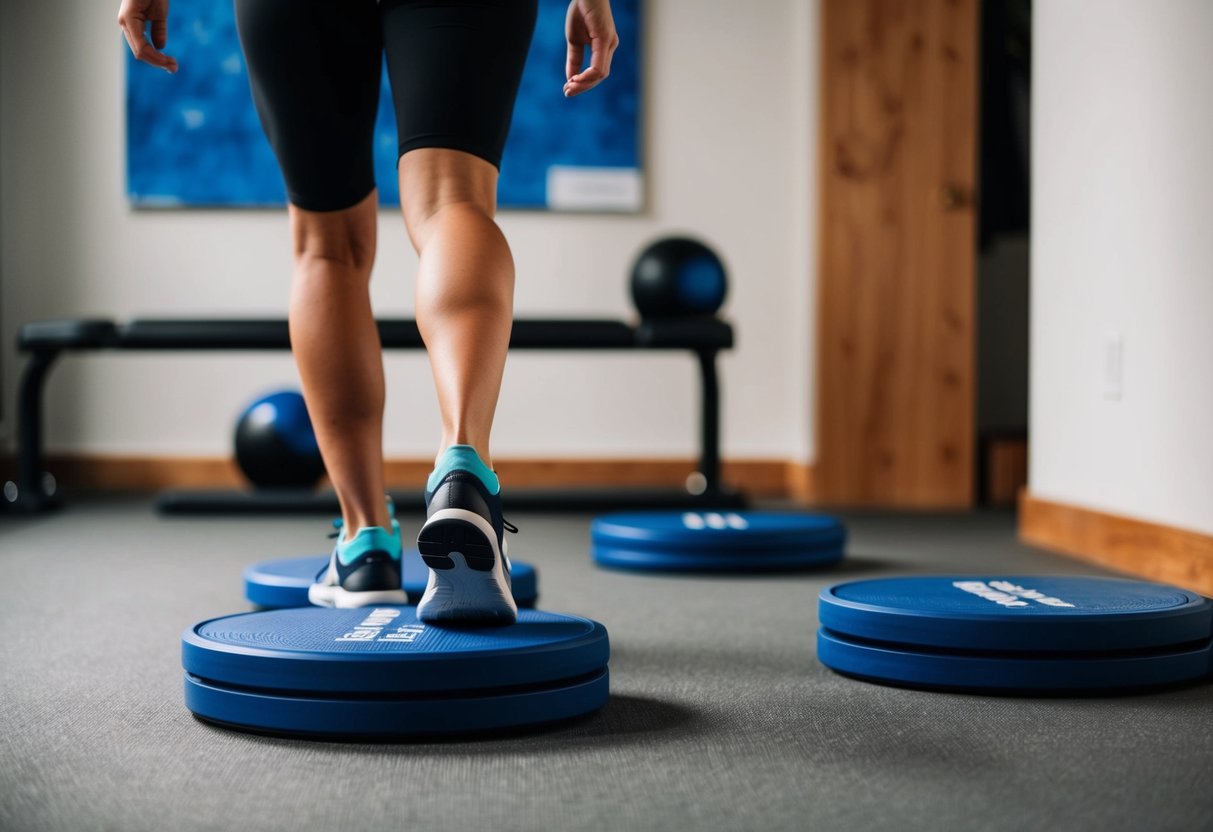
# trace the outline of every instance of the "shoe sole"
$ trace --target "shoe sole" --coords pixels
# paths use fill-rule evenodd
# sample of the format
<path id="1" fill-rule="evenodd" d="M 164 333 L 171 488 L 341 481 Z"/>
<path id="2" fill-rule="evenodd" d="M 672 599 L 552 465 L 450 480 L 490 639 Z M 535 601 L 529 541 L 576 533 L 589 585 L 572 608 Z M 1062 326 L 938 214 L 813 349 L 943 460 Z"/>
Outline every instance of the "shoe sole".
<path id="1" fill-rule="evenodd" d="M 442 509 L 434 514 L 421 529 L 417 542 L 423 560 L 430 569 L 425 592 L 417 608 L 418 620 L 430 622 L 480 622 L 513 623 L 517 617 L 517 609 L 505 571 L 504 558 L 498 548 L 496 535 L 489 522 L 474 512 L 462 509 Z"/>

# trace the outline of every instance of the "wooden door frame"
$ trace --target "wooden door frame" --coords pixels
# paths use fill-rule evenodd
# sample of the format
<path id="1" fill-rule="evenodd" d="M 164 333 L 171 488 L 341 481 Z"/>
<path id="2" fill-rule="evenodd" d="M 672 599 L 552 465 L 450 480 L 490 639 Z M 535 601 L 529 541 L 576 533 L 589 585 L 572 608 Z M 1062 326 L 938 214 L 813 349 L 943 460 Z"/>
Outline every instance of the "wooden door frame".
<path id="1" fill-rule="evenodd" d="M 816 488 L 821 503 L 918 508 L 969 508 L 975 497 L 976 162 L 979 19 L 979 0 L 821 0 L 816 411 Z"/>

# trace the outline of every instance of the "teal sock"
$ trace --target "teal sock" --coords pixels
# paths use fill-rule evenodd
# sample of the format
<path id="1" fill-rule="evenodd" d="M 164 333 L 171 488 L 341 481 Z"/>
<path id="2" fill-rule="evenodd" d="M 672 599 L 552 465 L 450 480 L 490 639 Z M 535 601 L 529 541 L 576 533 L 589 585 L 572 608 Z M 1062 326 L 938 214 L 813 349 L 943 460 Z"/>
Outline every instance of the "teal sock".
<path id="1" fill-rule="evenodd" d="M 352 539 L 347 539 L 342 531 L 336 546 L 337 558 L 347 566 L 367 551 L 374 549 L 385 551 L 394 559 L 400 558 L 401 543 L 398 527 L 394 527 L 392 532 L 380 527 L 365 527 L 358 530 Z"/>
<path id="2" fill-rule="evenodd" d="M 455 470 L 467 471 L 477 476 L 490 494 L 495 495 L 500 489 L 498 477 L 481 459 L 473 447 L 468 445 L 453 445 L 448 448 L 440 458 L 435 468 L 429 476 L 427 483 L 427 491 L 433 491 L 447 474 Z"/>

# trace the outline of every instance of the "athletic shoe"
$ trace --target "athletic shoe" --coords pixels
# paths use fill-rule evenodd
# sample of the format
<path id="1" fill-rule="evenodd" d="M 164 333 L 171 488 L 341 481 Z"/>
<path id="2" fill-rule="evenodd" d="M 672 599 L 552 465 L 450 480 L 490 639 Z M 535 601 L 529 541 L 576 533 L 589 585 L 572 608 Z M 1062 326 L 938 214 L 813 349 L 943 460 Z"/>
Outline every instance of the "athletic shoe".
<path id="1" fill-rule="evenodd" d="M 518 615 L 512 593 L 504 530 L 518 531 L 502 517 L 499 482 L 495 474 L 487 467 L 470 446 L 456 445 L 446 451 L 429 479 L 426 492 L 427 520 L 418 535 L 418 549 L 430 570 L 425 592 L 417 608 L 417 619 L 431 623 L 474 622 L 513 623 Z"/>
<path id="2" fill-rule="evenodd" d="M 336 542 L 328 565 L 318 573 L 308 592 L 309 601 L 316 606 L 347 608 L 386 604 L 408 604 L 408 599 L 402 587 L 401 570 L 401 534 L 398 522 L 392 517 L 390 531 L 381 527 L 366 527 L 358 529 L 352 539 L 347 540 L 341 519 L 334 520 Z M 389 498 L 388 505 L 389 517 L 395 512 Z"/>

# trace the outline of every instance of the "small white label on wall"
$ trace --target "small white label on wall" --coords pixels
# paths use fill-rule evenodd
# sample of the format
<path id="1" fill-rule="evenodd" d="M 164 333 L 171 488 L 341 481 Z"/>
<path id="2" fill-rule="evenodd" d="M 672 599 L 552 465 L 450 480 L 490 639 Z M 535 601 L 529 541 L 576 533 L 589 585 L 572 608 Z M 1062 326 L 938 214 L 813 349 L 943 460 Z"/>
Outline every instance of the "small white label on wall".
<path id="1" fill-rule="evenodd" d="M 557 210 L 635 212 L 643 209 L 643 180 L 640 170 L 635 168 L 609 168 L 550 166 L 547 173 L 546 198 L 548 207 Z"/>

